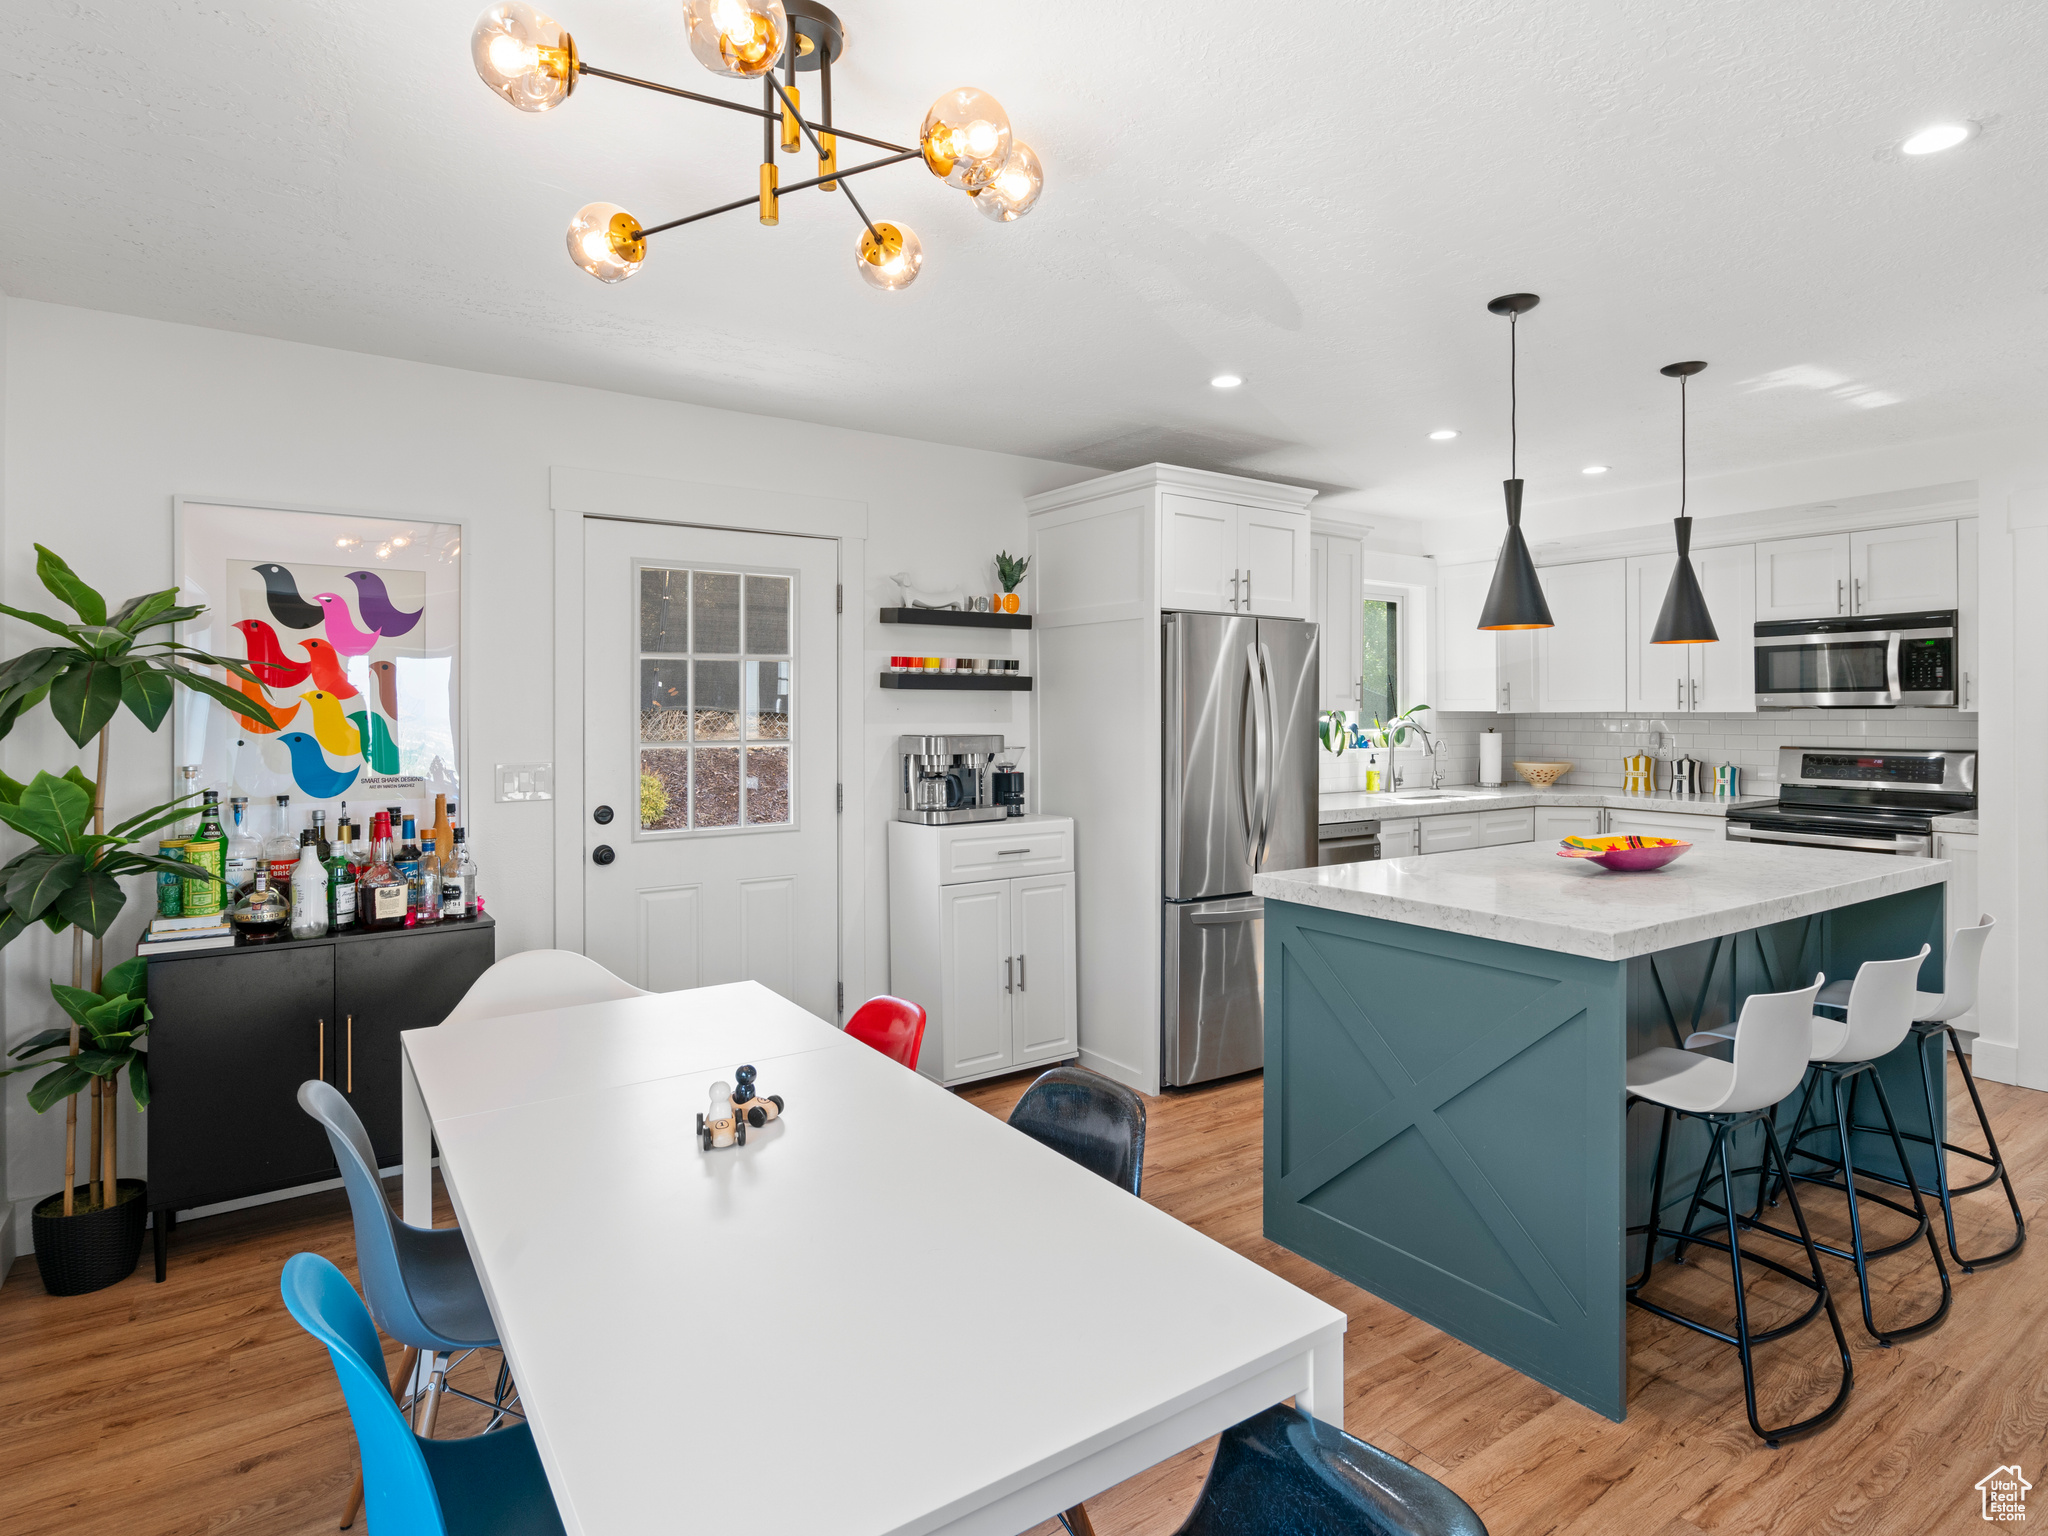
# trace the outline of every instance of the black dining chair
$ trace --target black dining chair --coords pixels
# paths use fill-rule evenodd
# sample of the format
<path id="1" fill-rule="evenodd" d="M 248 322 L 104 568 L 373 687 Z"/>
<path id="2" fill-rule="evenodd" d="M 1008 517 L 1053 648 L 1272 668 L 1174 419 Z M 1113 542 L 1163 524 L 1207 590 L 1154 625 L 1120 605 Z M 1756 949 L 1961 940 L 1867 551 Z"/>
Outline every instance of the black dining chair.
<path id="1" fill-rule="evenodd" d="M 1196 1505 L 1175 1536 L 1486 1536 L 1486 1526 L 1468 1504 L 1433 1477 L 1342 1431 L 1285 1404 L 1273 1406 L 1223 1432 Z"/>
<path id="2" fill-rule="evenodd" d="M 1103 1075 L 1078 1067 L 1056 1067 L 1044 1073 L 1030 1085 L 1009 1116 L 1007 1124 L 1134 1194 L 1140 1193 L 1146 1116 L 1142 1098 L 1132 1090 Z"/>

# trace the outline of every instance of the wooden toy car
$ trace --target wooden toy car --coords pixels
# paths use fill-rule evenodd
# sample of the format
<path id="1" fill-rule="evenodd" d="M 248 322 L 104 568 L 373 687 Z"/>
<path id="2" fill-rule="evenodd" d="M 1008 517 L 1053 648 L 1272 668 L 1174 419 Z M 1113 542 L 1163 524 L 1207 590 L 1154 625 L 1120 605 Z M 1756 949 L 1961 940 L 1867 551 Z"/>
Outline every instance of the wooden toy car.
<path id="1" fill-rule="evenodd" d="M 732 1094 L 733 1104 L 740 1107 L 740 1113 L 746 1124 L 758 1129 L 779 1117 L 784 1107 L 784 1100 L 778 1095 L 769 1095 L 764 1098 L 756 1097 L 756 1069 L 751 1065 L 742 1065 L 735 1073 L 736 1086 Z"/>
<path id="2" fill-rule="evenodd" d="M 756 1096 L 756 1069 L 751 1065 L 742 1065 L 735 1073 L 736 1087 L 719 1080 L 712 1085 L 708 1109 L 697 1116 L 697 1132 L 703 1151 L 745 1144 L 748 1126 L 758 1129 L 779 1118 L 784 1108 L 784 1100 L 778 1095 Z"/>

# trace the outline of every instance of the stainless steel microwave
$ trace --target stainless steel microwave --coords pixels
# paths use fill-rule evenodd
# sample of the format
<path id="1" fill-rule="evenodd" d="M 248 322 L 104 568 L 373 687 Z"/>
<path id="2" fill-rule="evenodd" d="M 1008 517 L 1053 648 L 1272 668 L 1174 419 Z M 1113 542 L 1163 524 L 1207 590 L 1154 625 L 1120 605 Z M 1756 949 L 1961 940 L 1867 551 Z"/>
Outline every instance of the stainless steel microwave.
<path id="1" fill-rule="evenodd" d="M 1757 709 L 1828 708 L 1957 707 L 1956 611 L 1940 611 L 1756 623 L 1755 628 L 1755 687 Z"/>

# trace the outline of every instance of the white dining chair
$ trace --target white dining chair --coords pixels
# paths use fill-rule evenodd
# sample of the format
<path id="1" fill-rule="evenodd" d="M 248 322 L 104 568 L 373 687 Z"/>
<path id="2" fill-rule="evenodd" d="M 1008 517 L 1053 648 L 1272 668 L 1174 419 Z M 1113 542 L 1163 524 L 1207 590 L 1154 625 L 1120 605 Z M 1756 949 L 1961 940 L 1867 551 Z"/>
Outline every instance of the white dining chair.
<path id="1" fill-rule="evenodd" d="M 617 1000 L 650 995 L 580 953 L 556 948 L 521 952 L 494 963 L 478 979 L 442 1023 L 457 1024 L 601 1001 Z"/>

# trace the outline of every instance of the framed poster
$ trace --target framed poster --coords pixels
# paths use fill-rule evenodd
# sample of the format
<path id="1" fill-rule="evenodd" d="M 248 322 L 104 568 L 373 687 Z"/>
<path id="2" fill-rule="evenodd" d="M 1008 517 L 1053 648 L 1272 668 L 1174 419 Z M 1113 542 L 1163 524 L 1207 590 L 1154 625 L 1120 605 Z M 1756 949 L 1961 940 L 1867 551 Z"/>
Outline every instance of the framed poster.
<path id="1" fill-rule="evenodd" d="M 247 660 L 262 682 L 224 676 L 249 699 L 246 713 L 181 688 L 175 702 L 176 764 L 199 766 L 198 786 L 248 796 L 259 807 L 287 794 L 295 825 L 310 807 L 330 810 L 351 799 L 360 813 L 386 803 L 427 802 L 436 794 L 459 796 L 461 525 L 181 500 L 176 515 L 176 577 L 182 603 L 206 605 L 208 613 L 180 627 L 185 642 L 211 653 Z"/>

